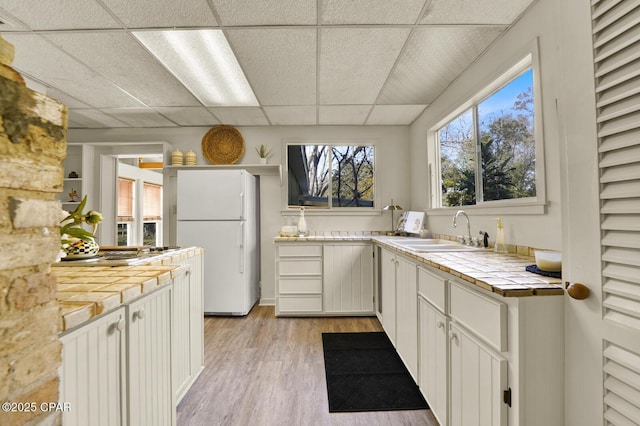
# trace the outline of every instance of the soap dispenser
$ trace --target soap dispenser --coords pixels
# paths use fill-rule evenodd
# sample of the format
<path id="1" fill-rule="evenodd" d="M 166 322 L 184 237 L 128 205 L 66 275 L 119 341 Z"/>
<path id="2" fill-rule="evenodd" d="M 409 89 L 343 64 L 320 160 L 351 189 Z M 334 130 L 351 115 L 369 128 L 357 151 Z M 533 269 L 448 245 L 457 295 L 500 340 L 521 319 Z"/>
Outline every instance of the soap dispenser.
<path id="1" fill-rule="evenodd" d="M 502 218 L 498 217 L 497 220 L 496 239 L 494 247 L 494 252 L 497 253 L 508 253 L 508 252 L 505 240 L 504 229 Z"/>

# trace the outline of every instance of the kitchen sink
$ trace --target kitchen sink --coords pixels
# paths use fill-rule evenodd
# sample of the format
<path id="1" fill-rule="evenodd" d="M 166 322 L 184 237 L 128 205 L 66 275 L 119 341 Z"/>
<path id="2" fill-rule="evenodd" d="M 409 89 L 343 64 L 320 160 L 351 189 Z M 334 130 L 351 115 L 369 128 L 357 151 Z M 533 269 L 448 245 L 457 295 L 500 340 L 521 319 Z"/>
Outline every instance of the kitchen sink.
<path id="1" fill-rule="evenodd" d="M 404 237 L 406 238 L 397 238 L 386 240 L 387 241 L 394 244 L 406 246 L 421 245 L 444 244 L 450 244 L 454 242 L 448 240 L 436 239 L 410 238 Z"/>
<path id="2" fill-rule="evenodd" d="M 399 238 L 395 239 L 390 239 L 386 241 L 411 251 L 420 253 L 437 252 L 461 252 L 482 250 L 481 248 L 462 245 L 462 244 L 453 241 L 440 239 L 428 239 Z"/>
<path id="3" fill-rule="evenodd" d="M 420 245 L 407 246 L 407 248 L 413 251 L 421 253 L 428 252 L 464 252 L 481 250 L 481 248 L 462 245 L 463 244 L 457 244 L 442 244 Z"/>

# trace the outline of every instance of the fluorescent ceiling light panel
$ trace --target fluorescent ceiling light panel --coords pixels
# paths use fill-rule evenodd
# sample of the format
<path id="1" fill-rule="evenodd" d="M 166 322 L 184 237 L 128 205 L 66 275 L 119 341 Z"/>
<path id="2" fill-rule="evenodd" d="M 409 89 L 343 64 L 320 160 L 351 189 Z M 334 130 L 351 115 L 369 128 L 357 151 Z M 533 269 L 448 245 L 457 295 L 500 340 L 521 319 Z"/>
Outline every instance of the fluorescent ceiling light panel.
<path id="1" fill-rule="evenodd" d="M 221 30 L 169 30 L 165 31 L 136 31 L 131 33 L 206 106 L 257 106 L 258 102 L 224 35 Z"/>

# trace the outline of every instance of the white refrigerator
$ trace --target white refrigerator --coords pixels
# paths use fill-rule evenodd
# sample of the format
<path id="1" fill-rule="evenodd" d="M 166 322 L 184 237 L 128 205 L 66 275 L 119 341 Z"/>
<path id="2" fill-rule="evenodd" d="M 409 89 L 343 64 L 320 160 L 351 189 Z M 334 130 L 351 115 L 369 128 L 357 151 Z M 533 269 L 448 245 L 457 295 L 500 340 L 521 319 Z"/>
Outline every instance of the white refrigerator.
<path id="1" fill-rule="evenodd" d="M 259 195 L 257 179 L 245 170 L 178 170 L 177 175 L 177 229 L 176 241 L 179 246 L 198 246 L 204 248 L 204 315 L 247 315 L 259 297 Z"/>

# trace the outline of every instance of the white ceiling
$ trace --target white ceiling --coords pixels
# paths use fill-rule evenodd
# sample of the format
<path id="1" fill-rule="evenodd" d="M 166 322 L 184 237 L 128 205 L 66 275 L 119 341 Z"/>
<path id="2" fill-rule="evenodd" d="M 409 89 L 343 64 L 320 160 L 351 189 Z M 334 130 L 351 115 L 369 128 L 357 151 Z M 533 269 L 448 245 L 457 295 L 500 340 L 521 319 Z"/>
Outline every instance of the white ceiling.
<path id="1" fill-rule="evenodd" d="M 515 21 L 534 0 L 143 0 L 3 0 L 0 4 L 0 34 L 17 48 L 13 67 L 24 75 L 31 86 L 66 104 L 69 108 L 69 128 L 82 128 L 210 126 L 221 123 L 240 126 L 255 125 L 407 125 L 414 121 L 427 106 L 501 34 Z M 259 102 L 259 107 L 205 107 L 160 63 L 130 33 L 136 29 L 187 29 L 218 28 L 223 30 Z"/>

